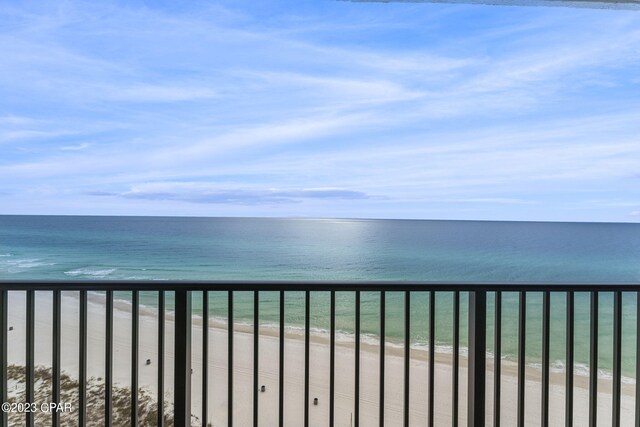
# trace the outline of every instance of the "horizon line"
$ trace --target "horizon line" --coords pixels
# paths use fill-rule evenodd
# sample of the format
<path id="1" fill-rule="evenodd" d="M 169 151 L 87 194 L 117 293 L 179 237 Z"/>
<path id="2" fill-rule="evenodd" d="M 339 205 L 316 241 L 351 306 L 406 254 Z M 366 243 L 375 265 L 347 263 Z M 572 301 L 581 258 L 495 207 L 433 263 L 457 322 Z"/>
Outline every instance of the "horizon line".
<path id="1" fill-rule="evenodd" d="M 0 213 L 0 217 L 18 217 L 22 216 L 33 217 L 90 217 L 113 218 L 173 218 L 221 219 L 275 219 L 282 220 L 286 219 L 295 220 L 341 220 L 364 221 L 425 221 L 442 222 L 446 221 L 467 222 L 498 222 L 521 223 L 545 223 L 568 224 L 619 224 L 640 225 L 638 222 L 626 221 L 563 221 L 545 220 L 485 219 L 457 219 L 435 218 L 402 218 L 348 217 L 320 217 L 298 216 L 213 216 L 191 215 L 156 215 L 150 214 L 146 215 L 136 214 L 117 215 L 99 214 L 12 214 Z"/>

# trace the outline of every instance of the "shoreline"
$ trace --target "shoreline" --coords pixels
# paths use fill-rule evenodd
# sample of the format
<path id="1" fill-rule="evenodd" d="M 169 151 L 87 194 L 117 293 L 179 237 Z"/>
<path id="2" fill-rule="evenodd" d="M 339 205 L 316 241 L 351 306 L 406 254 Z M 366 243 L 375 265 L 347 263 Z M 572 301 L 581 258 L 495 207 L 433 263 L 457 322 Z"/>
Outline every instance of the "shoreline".
<path id="1" fill-rule="evenodd" d="M 387 349 L 404 349 L 404 338 L 386 336 L 385 344 Z M 589 377 L 589 364 L 585 362 L 574 362 L 574 375 L 578 376 Z M 345 342 L 352 342 L 355 338 L 355 333 L 336 329 L 336 343 Z M 379 342 L 379 336 L 371 333 L 360 333 L 361 343 L 377 346 Z M 561 359 L 550 360 L 550 372 L 563 373 L 565 369 L 565 360 Z M 220 328 L 225 329 L 227 324 L 226 316 L 210 316 L 210 322 Z M 598 379 L 613 379 L 613 369 L 598 367 Z M 436 344 L 436 353 L 453 354 L 453 344 Z M 140 314 L 144 311 L 151 316 L 157 316 L 157 306 L 140 304 Z M 277 336 L 279 332 L 279 323 L 266 323 L 262 320 L 260 328 L 273 329 L 273 335 Z M 246 327 L 249 332 L 253 332 L 253 325 L 250 320 L 233 321 L 236 327 Z M 429 347 L 428 342 L 411 343 L 411 349 L 427 352 Z M 125 299 L 114 299 L 114 306 L 119 303 L 124 311 L 131 310 L 131 302 Z M 324 335 L 329 336 L 329 330 L 325 328 L 310 327 L 311 334 L 320 336 Z M 287 324 L 285 327 L 287 331 L 299 331 L 299 335 L 303 335 L 304 325 Z M 620 379 L 623 384 L 635 384 L 636 380 L 634 376 L 623 374 Z M 507 355 L 503 353 L 501 358 L 504 363 L 518 363 L 514 354 Z M 541 361 L 537 360 L 533 362 L 527 361 L 527 367 L 541 369 Z M 193 324 L 202 324 L 202 318 L 201 314 L 194 313 L 192 317 Z M 467 356 L 468 350 L 467 346 L 460 345 L 459 350 L 460 357 Z M 101 293 L 92 293 L 96 301 L 105 300 Z M 487 360 L 492 360 L 494 355 L 491 348 L 487 348 Z M 173 318 L 173 312 L 166 309 L 167 319 Z M 532 356 L 527 355 L 527 360 Z M 91 292 L 88 299 L 91 299 Z M 488 340 L 492 338 L 487 336 Z"/>
<path id="2" fill-rule="evenodd" d="M 225 425 L 226 413 L 227 323 L 215 318 L 209 322 L 209 413 L 214 426 Z M 253 325 L 234 323 L 234 417 L 241 425 L 245 417 L 249 423 L 252 391 L 253 341 Z M 304 359 L 304 336 L 301 329 L 286 328 L 285 355 L 285 401 L 287 425 L 297 426 L 302 414 Z M 266 385 L 267 393 L 260 393 L 259 407 L 261 420 L 277 419 L 278 349 L 278 330 L 269 325 L 260 325 L 260 383 Z M 310 398 L 319 397 L 321 404 L 310 409 L 312 423 L 326 424 L 327 416 L 329 349 L 329 334 L 311 333 L 311 347 Z M 155 396 L 157 380 L 157 310 L 141 306 L 140 314 L 140 347 L 139 383 Z M 353 405 L 354 342 L 342 339 L 336 342 L 336 423 L 347 425 Z M 377 421 L 379 345 L 369 342 L 361 342 L 361 412 L 363 425 L 374 425 Z M 386 424 L 393 425 L 401 420 L 404 358 L 404 348 L 388 344 L 385 349 L 385 402 Z M 130 305 L 125 301 L 114 301 L 114 384 L 128 385 L 130 381 Z M 104 377 L 104 296 L 90 293 L 88 308 L 89 331 L 88 377 Z M 426 419 L 427 406 L 428 352 L 418 348 L 411 348 L 411 421 L 420 424 Z M 63 299 L 62 370 L 73 376 L 77 371 L 77 321 L 78 311 L 77 296 L 64 295 Z M 437 422 L 450 423 L 452 353 L 436 352 L 435 363 L 436 404 L 435 409 Z M 38 295 L 36 299 L 36 365 L 51 366 L 51 296 Z M 9 317 L 14 330 L 9 335 L 9 364 L 18 364 L 24 357 L 24 310 L 11 310 L 24 304 L 24 295 L 11 293 Z M 507 425 L 515 417 L 515 389 L 517 385 L 517 363 L 502 359 L 502 383 L 501 417 Z M 202 318 L 194 315 L 192 328 L 193 358 L 192 412 L 199 417 L 201 389 Z M 527 419 L 535 420 L 539 413 L 541 388 L 539 367 L 526 366 Z M 564 372 L 551 371 L 550 376 L 550 419 L 564 419 Z M 165 388 L 171 387 L 173 372 L 173 316 L 167 311 L 165 343 Z M 612 381 L 599 377 L 599 420 L 606 423 L 610 419 Z M 461 423 L 466 419 L 466 358 L 461 352 L 459 369 L 460 377 L 459 409 Z M 574 375 L 574 407 L 579 408 L 588 401 L 588 376 Z M 622 419 L 633 419 L 634 385 L 622 383 Z M 487 357 L 487 417 L 492 416 L 493 386 L 493 358 Z M 578 410 L 574 415 L 578 425 L 583 414 Z M 165 391 L 165 399 L 171 401 L 171 394 Z M 145 365 L 148 358 L 152 361 L 150 366 Z"/>

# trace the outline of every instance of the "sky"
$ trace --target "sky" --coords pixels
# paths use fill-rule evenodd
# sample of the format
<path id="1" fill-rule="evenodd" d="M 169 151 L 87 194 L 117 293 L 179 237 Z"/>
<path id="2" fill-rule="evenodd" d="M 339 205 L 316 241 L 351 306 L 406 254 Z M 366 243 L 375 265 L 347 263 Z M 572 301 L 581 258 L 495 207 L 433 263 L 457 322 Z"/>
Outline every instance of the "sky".
<path id="1" fill-rule="evenodd" d="M 549 7 L 526 7 L 417 3 L 373 3 L 324 0 L 304 1 L 107 1 L 5 2 L 0 3 L 0 214 L 40 214 L 382 218 L 500 220 L 640 222 L 640 11 Z"/>

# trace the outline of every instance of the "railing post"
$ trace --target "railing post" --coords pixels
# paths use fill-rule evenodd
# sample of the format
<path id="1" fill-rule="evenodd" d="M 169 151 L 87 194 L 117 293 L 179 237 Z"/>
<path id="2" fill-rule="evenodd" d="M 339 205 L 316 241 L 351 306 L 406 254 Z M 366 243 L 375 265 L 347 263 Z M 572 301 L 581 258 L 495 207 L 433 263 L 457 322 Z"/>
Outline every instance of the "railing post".
<path id="1" fill-rule="evenodd" d="M 181 290 L 176 290 L 175 295 L 175 354 L 174 377 L 174 425 L 177 427 L 186 427 L 191 425 L 191 327 L 192 305 L 192 295 L 191 291 Z"/>
<path id="2" fill-rule="evenodd" d="M 480 427 L 485 425 L 485 393 L 486 371 L 486 291 L 471 291 L 469 295 L 469 355 L 468 378 L 468 416 L 467 425 L 470 427 Z"/>
<path id="3" fill-rule="evenodd" d="M 87 374 L 88 362 L 87 358 L 88 340 L 88 310 L 87 289 L 80 290 L 79 301 L 79 358 L 79 394 L 78 403 L 79 407 L 78 414 L 78 425 L 83 426 L 87 424 Z"/>
<path id="4" fill-rule="evenodd" d="M 8 338 L 8 292 L 5 290 L 0 290 L 0 399 L 3 403 L 8 401 L 8 378 L 7 374 Z M 5 411 L 0 411 L 0 425 L 4 426 L 8 425 L 8 413 Z"/>

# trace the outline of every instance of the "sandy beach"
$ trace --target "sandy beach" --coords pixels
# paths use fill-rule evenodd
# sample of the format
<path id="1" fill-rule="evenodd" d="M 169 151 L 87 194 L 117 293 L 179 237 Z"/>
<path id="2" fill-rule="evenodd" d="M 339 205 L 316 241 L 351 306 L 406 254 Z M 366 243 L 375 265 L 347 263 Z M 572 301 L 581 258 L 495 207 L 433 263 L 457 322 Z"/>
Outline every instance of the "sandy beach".
<path id="1" fill-rule="evenodd" d="M 227 425 L 227 327 L 224 322 L 212 319 L 209 326 L 209 424 L 218 427 Z M 236 324 L 234 328 L 234 425 L 250 426 L 252 418 L 252 396 L 253 338 L 251 325 Z M 304 338 L 299 330 L 288 328 L 285 345 L 285 425 L 295 427 L 302 425 L 304 404 Z M 261 425 L 277 426 L 278 406 L 278 330 L 270 326 L 262 326 L 260 337 L 260 385 L 266 385 L 266 392 L 258 394 Z M 329 368 L 328 336 L 319 333 L 313 336 L 311 347 L 310 398 L 318 398 L 318 405 L 310 408 L 310 425 L 315 426 L 328 426 Z M 354 341 L 339 340 L 336 350 L 336 365 L 335 426 L 350 426 L 352 421 L 354 381 Z M 379 346 L 370 343 L 361 345 L 361 426 L 378 425 L 378 386 Z M 140 322 L 140 351 L 139 383 L 155 395 L 157 377 L 157 311 L 142 307 Z M 389 345 L 386 350 L 385 426 L 402 426 L 403 390 L 403 349 Z M 114 383 L 123 386 L 130 385 L 131 313 L 129 304 L 116 300 L 114 316 Z M 105 328 L 104 296 L 91 294 L 89 298 L 88 377 L 104 378 Z M 78 366 L 78 293 L 63 293 L 62 328 L 62 370 L 77 378 Z M 410 393 L 411 407 L 411 425 L 426 425 L 428 375 L 427 352 L 421 349 L 412 349 Z M 451 426 L 452 381 L 451 354 L 437 352 L 435 374 L 435 425 Z M 42 292 L 36 296 L 36 365 L 51 366 L 52 330 L 52 302 L 50 293 Z M 9 323 L 13 330 L 9 332 L 9 364 L 23 365 L 25 360 L 25 293 L 11 292 L 9 308 Z M 193 346 L 192 413 L 199 418 L 196 425 L 201 425 L 202 349 L 202 321 L 194 317 Z M 502 425 L 516 425 L 516 364 L 503 360 L 501 412 Z M 527 426 L 540 426 L 540 369 L 527 367 L 526 410 Z M 564 426 L 564 372 L 552 372 L 550 395 L 550 426 Z M 575 426 L 587 425 L 588 377 L 575 375 Z M 170 401 L 173 373 L 173 322 L 169 313 L 166 320 L 165 399 Z M 611 425 L 611 380 L 599 379 L 598 426 Z M 623 384 L 622 413 L 623 425 L 632 426 L 634 415 L 634 384 Z M 459 408 L 461 426 L 466 423 L 466 358 L 461 355 Z M 487 421 L 493 418 L 493 360 L 488 358 Z"/>

